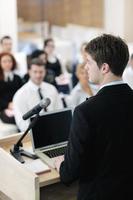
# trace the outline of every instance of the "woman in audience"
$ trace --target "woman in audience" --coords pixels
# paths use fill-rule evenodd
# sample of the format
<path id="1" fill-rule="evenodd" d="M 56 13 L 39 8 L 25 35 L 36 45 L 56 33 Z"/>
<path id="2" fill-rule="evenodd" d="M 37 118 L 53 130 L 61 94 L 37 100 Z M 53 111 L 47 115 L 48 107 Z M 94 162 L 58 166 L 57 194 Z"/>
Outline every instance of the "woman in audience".
<path id="1" fill-rule="evenodd" d="M 86 62 L 86 55 L 85 48 L 87 44 L 85 41 L 81 46 L 79 56 L 78 54 L 77 61 L 76 60 L 75 64 L 73 64 L 72 69 L 72 81 L 73 87 L 77 85 L 76 84 L 78 83 L 78 78 L 76 74 L 76 71 L 78 64 L 85 64 Z"/>
<path id="2" fill-rule="evenodd" d="M 73 89 L 70 95 L 66 97 L 67 106 L 71 106 L 74 107 L 78 105 L 87 99 L 95 94 L 98 90 L 98 86 L 97 86 L 93 84 L 89 83 L 88 79 L 88 75 L 85 70 L 85 66 L 84 64 L 80 64 L 77 66 L 76 75 L 79 81 L 75 87 Z"/>
<path id="3" fill-rule="evenodd" d="M 55 77 L 59 76 L 62 72 L 61 67 L 61 65 L 58 59 L 55 55 L 54 53 L 55 47 L 54 40 L 50 38 L 50 39 L 45 40 L 44 43 L 44 50 L 47 54 L 48 56 L 47 65 L 46 63 L 46 68 L 51 74 L 52 77 L 53 75 L 53 83 L 56 87 L 55 78 Z"/>
<path id="4" fill-rule="evenodd" d="M 13 55 L 9 53 L 1 53 L 0 56 L 0 118 L 4 123 L 15 124 L 15 121 L 13 115 L 13 107 L 12 100 L 14 95 L 18 89 L 22 86 L 22 82 L 20 77 L 18 75 L 14 74 L 14 70 L 15 70 L 17 66 L 16 61 Z"/>

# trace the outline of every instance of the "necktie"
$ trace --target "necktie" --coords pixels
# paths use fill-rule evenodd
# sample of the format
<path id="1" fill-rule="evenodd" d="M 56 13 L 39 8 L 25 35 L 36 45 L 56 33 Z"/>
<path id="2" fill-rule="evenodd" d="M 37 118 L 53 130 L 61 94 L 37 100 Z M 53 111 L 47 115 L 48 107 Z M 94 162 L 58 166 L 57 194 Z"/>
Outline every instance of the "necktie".
<path id="1" fill-rule="evenodd" d="M 41 101 L 43 98 L 43 96 L 41 92 L 41 88 L 38 88 L 38 93 Z M 44 111 L 47 112 L 47 108 L 44 108 Z"/>
<path id="2" fill-rule="evenodd" d="M 38 88 L 38 93 L 41 101 L 43 98 L 43 96 L 41 92 L 41 88 Z"/>

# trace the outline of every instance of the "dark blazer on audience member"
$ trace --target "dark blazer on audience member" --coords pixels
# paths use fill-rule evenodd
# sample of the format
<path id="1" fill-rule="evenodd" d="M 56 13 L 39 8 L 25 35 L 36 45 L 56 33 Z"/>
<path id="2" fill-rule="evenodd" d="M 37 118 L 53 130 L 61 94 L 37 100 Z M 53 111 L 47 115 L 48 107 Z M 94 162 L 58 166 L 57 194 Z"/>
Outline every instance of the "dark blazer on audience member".
<path id="1" fill-rule="evenodd" d="M 60 171 L 61 181 L 68 185 L 75 180 L 79 179 L 79 185 L 78 200 L 126 200 L 133 199 L 133 92 L 127 84 L 120 84 L 122 85 L 107 86 L 103 87 L 96 95 L 80 105 L 75 109 L 68 146 L 65 156 L 65 162 L 61 163 Z"/>
<path id="2" fill-rule="evenodd" d="M 17 90 L 22 86 L 22 82 L 20 77 L 18 75 L 14 75 L 14 77 L 12 81 L 7 82 L 3 80 L 0 80 L 0 111 L 2 111 L 8 107 L 9 102 L 12 102 L 12 99 Z"/>

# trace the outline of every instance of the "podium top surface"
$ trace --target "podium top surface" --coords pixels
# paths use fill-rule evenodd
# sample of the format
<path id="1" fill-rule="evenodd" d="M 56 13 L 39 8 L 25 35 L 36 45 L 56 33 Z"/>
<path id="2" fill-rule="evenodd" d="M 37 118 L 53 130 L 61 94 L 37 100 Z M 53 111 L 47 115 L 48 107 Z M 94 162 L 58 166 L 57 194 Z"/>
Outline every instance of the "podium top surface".
<path id="1" fill-rule="evenodd" d="M 51 171 L 46 173 L 43 173 L 39 175 L 39 183 L 40 187 L 46 186 L 51 184 L 59 182 L 60 180 L 58 172 L 54 169 L 51 169 Z M 0 147 L 4 149 L 5 151 L 10 152 L 11 147 L 17 142 L 20 137 L 21 137 L 22 133 L 18 133 L 16 134 L 15 134 L 1 138 L 0 141 Z M 28 149 L 31 148 L 31 139 L 29 135 L 27 135 L 24 140 L 23 143 L 23 147 L 24 149 Z M 24 160 L 27 162 L 33 161 L 32 160 L 26 157 L 24 157 Z"/>

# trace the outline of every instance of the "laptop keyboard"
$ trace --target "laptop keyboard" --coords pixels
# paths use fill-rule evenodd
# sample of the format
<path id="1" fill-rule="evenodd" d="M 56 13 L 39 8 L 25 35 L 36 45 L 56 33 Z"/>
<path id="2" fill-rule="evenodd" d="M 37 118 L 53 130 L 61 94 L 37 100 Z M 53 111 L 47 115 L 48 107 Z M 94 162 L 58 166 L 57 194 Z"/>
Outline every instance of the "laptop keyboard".
<path id="1" fill-rule="evenodd" d="M 43 152 L 45 154 L 49 157 L 51 158 L 63 155 L 65 154 L 65 151 L 67 146 L 63 146 L 65 147 L 62 147 L 55 149 L 50 150 Z"/>

